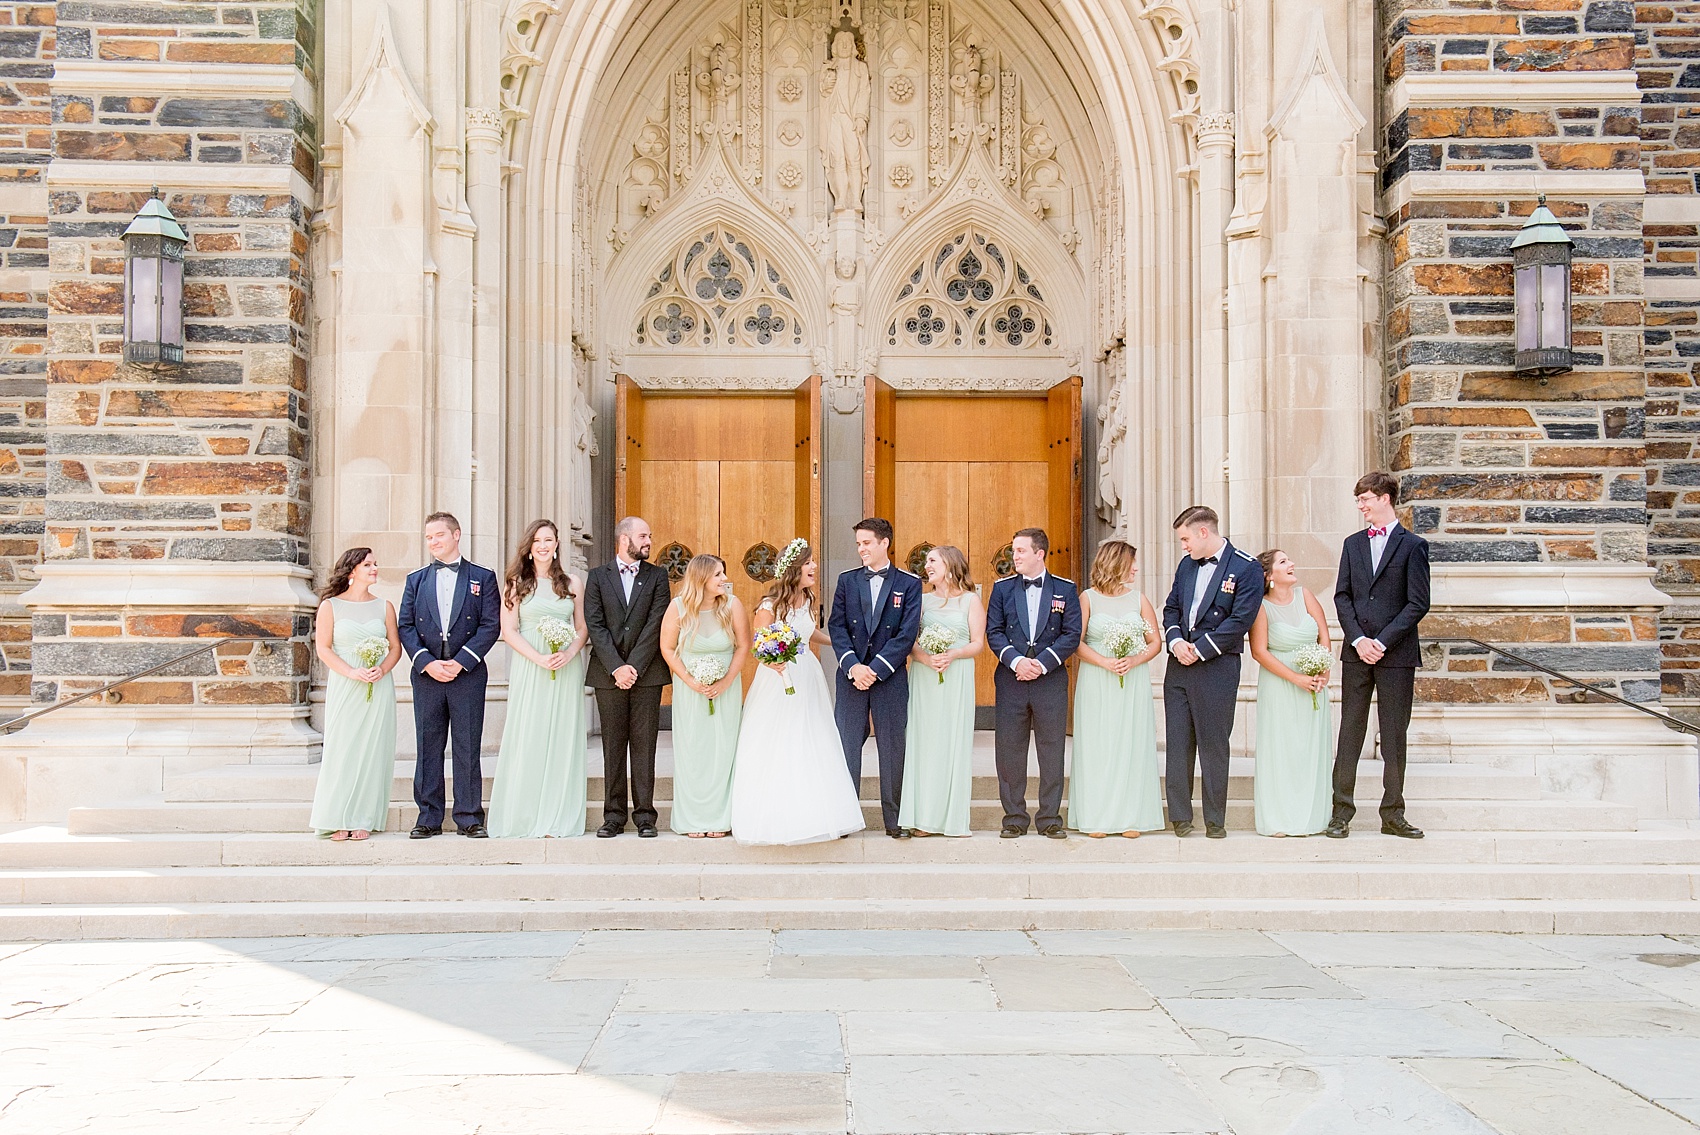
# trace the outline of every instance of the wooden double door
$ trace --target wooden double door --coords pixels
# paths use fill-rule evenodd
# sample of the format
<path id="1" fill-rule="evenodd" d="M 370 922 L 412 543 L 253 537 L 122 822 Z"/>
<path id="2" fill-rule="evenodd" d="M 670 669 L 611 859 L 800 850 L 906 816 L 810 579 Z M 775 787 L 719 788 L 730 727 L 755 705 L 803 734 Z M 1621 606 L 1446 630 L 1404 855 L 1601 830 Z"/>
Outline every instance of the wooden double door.
<path id="1" fill-rule="evenodd" d="M 980 595 L 987 596 L 994 581 L 1013 571 L 1009 558 L 1013 533 L 1024 527 L 1044 527 L 1050 542 L 1049 570 L 1079 581 L 1081 565 L 1081 382 L 1078 377 L 1035 395 L 899 393 L 874 377 L 867 379 L 864 434 L 864 503 L 870 515 L 890 517 L 895 530 L 893 560 L 918 572 L 927 550 L 936 545 L 953 545 L 964 551 Z M 976 663 L 976 704 L 992 705 L 995 661 L 988 651 Z"/>
<path id="2" fill-rule="evenodd" d="M 652 560 L 670 572 L 676 590 L 691 556 L 708 552 L 724 559 L 734 592 L 752 613 L 773 578 L 776 558 L 792 538 L 802 536 L 819 549 L 821 517 L 819 378 L 812 378 L 790 393 L 663 393 L 646 391 L 624 376 L 617 379 L 615 497 L 616 516 L 638 515 L 649 521 L 653 536 Z M 753 662 L 746 670 L 746 680 L 754 674 Z"/>

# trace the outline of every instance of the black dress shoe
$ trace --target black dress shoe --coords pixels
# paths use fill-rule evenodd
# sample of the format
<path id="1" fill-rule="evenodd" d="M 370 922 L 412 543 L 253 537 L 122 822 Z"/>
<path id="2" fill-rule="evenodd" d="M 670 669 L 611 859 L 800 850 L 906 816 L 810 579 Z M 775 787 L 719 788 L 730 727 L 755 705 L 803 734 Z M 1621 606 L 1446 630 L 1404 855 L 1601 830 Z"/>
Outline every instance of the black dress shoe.
<path id="1" fill-rule="evenodd" d="M 1174 834 L 1179 838 L 1184 838 L 1192 834 L 1194 827 L 1193 823 L 1189 821 L 1174 821 L 1173 826 Z"/>
<path id="2" fill-rule="evenodd" d="M 1004 825 L 1000 832 L 1000 838 L 1009 839 L 1018 838 L 1026 834 L 1026 829 L 1010 825 Z"/>
<path id="3" fill-rule="evenodd" d="M 1423 839 L 1425 834 L 1422 830 L 1409 823 L 1403 816 L 1383 820 L 1381 830 L 1384 834 L 1410 839 Z"/>
<path id="4" fill-rule="evenodd" d="M 598 838 L 611 838 L 620 835 L 624 829 L 624 824 L 611 821 L 607 821 L 597 830 L 596 834 Z"/>
<path id="5" fill-rule="evenodd" d="M 1226 831 L 1225 826 L 1217 824 L 1206 823 L 1206 837 L 1212 839 L 1222 839 L 1226 837 Z"/>
<path id="6" fill-rule="evenodd" d="M 1347 838 L 1349 834 L 1349 821 L 1342 819 L 1331 819 L 1323 834 L 1328 838 L 1337 839 Z"/>
<path id="7" fill-rule="evenodd" d="M 426 839 L 441 834 L 441 827 L 429 827 L 422 825 L 416 825 L 409 833 L 409 839 Z"/>
<path id="8" fill-rule="evenodd" d="M 656 838 L 658 835 L 658 830 L 656 826 L 652 824 L 643 824 L 637 826 L 637 833 L 640 838 Z"/>
<path id="9" fill-rule="evenodd" d="M 891 838 L 900 840 L 911 838 L 911 832 L 907 829 L 899 827 L 886 830 L 886 834 Z"/>
<path id="10" fill-rule="evenodd" d="M 458 829 L 460 835 L 470 838 L 480 839 L 488 838 L 488 832 L 486 826 L 482 823 L 474 823 L 474 824 L 464 827 Z"/>
<path id="11" fill-rule="evenodd" d="M 1040 830 L 1040 834 L 1048 838 L 1057 839 L 1066 839 L 1067 835 L 1066 831 L 1060 823 L 1048 825 Z"/>

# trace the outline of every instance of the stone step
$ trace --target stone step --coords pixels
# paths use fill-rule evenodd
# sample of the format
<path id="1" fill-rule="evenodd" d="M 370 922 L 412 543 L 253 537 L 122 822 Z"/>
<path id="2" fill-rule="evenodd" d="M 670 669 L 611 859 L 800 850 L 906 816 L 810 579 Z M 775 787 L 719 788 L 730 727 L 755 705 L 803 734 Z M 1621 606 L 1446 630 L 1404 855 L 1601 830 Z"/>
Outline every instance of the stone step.
<path id="1" fill-rule="evenodd" d="M 66 827 L 75 834 L 185 832 L 285 832 L 306 830 L 310 811 L 307 802 L 170 802 L 158 797 L 120 805 L 70 809 Z M 1597 831 L 1634 830 L 1637 814 L 1632 806 L 1586 801 L 1550 800 L 1423 800 L 1409 814 L 1419 826 L 1441 830 L 1480 830 Z M 973 830 L 995 831 L 1002 825 L 1003 807 L 994 799 L 980 798 L 970 802 L 970 825 Z M 409 829 L 418 816 L 412 802 L 391 801 L 385 828 L 392 831 Z M 1227 818 L 1229 828 L 1253 828 L 1253 803 L 1248 800 L 1230 800 Z M 1359 828 L 1377 828 L 1374 812 L 1378 798 L 1360 799 Z M 863 799 L 864 821 L 871 827 L 883 827 L 878 801 Z M 596 800 L 587 804 L 587 828 L 600 825 L 602 805 Z M 657 800 L 658 825 L 665 829 L 670 820 L 671 801 Z M 1195 819 L 1200 806 L 1195 799 Z"/>
<path id="2" fill-rule="evenodd" d="M 85 938 L 201 938 L 543 930 L 725 928 L 936 929 L 1212 929 L 1557 933 L 1621 935 L 1700 932 L 1700 902 L 1603 899 L 1498 900 L 1195 898 L 1083 899 L 866 899 L 790 901 L 700 900 L 637 902 L 612 900 L 311 902 L 0 906 L 0 941 Z"/>
<path id="3" fill-rule="evenodd" d="M 624 865 L 371 866 L 0 871 L 0 904 L 147 904 L 461 901 L 611 901 L 637 904 L 684 901 L 997 900 L 1076 899 L 1086 902 L 1127 899 L 1358 900 L 1608 900 L 1679 903 L 1700 900 L 1700 865 L 1590 867 L 1383 863 L 1223 864 L 1086 863 L 1045 865 L 877 864 Z"/>
<path id="4" fill-rule="evenodd" d="M 744 847 L 731 840 L 695 840 L 664 833 L 657 839 L 640 840 L 631 831 L 616 839 L 469 840 L 451 835 L 415 842 L 399 832 L 382 833 L 363 843 L 333 842 L 304 832 L 77 835 L 61 827 L 33 826 L 0 836 L 0 869 L 323 866 L 450 866 L 563 864 L 607 867 L 796 864 L 1045 866 L 1082 863 L 1153 864 L 1374 863 L 1500 866 L 1551 864 L 1583 867 L 1649 864 L 1700 865 L 1700 832 L 1683 830 L 1601 832 L 1435 831 L 1417 843 L 1380 835 L 1374 827 L 1359 827 L 1348 840 L 1263 838 L 1238 829 L 1221 841 L 1153 834 L 1132 841 L 1123 838 L 1050 840 L 1033 835 L 1008 841 L 984 832 L 967 839 L 890 840 L 878 831 L 799 847 Z"/>
<path id="5" fill-rule="evenodd" d="M 165 799 L 173 802 L 310 802 L 317 779 L 317 766 L 233 765 L 197 773 L 171 777 L 165 782 Z M 1485 767 L 1443 764 L 1415 764 L 1407 767 L 1407 799 L 1538 799 L 1540 790 L 1535 777 Z M 1251 799 L 1253 790 L 1253 761 L 1246 758 L 1233 758 L 1229 786 L 1229 799 Z M 1381 761 L 1360 762 L 1357 795 L 1379 801 L 1383 771 Z M 413 761 L 398 761 L 390 798 L 398 802 L 412 800 Z M 997 778 L 988 774 L 973 777 L 972 794 L 981 799 L 997 798 Z M 483 795 L 488 800 L 493 789 L 496 763 L 487 759 L 483 764 Z M 863 776 L 861 784 L 862 799 L 878 799 L 878 776 Z M 595 801 L 605 797 L 603 776 L 588 776 L 588 796 Z M 656 795 L 671 798 L 672 776 L 660 773 L 656 779 Z"/>

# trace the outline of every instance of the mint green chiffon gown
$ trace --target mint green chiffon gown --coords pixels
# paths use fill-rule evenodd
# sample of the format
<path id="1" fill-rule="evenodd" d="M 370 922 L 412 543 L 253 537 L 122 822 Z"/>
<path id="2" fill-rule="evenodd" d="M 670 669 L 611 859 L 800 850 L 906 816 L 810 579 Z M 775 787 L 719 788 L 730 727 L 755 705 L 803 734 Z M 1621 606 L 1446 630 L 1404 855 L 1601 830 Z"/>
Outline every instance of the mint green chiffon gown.
<path id="1" fill-rule="evenodd" d="M 1257 689 L 1254 810 L 1256 832 L 1265 835 L 1307 836 L 1324 831 L 1331 813 L 1333 745 L 1331 713 L 1327 690 L 1314 695 L 1268 671 L 1260 670 Z M 1293 599 L 1284 607 L 1264 599 L 1270 653 L 1290 668 L 1296 651 L 1319 642 L 1319 627 L 1306 608 L 1303 589 L 1296 587 Z"/>
<path id="2" fill-rule="evenodd" d="M 514 652 L 510 663 L 508 704 L 487 823 L 489 834 L 496 839 L 582 836 L 586 821 L 586 749 L 585 690 L 586 650 L 581 650 L 569 664 L 554 672 Z M 538 630 L 539 621 L 552 616 L 572 627 L 575 607 L 573 598 L 555 596 L 552 585 L 541 584 L 519 606 L 519 632 L 534 649 L 547 656 L 551 649 Z"/>
<path id="3" fill-rule="evenodd" d="M 327 680 L 322 755 L 309 822 L 310 828 L 323 835 L 341 830 L 381 832 L 385 826 L 395 768 L 396 697 L 393 670 L 371 685 L 332 672 Z M 387 642 L 387 602 L 379 598 L 355 604 L 333 597 L 330 601 L 333 623 L 332 650 L 354 669 L 365 669 L 357 651 L 362 643 L 373 637 Z"/>
<path id="4" fill-rule="evenodd" d="M 898 823 L 901 828 L 948 836 L 970 836 L 970 808 L 974 727 L 975 664 L 972 658 L 958 658 L 947 667 L 941 684 L 938 672 L 916 661 L 909 662 L 909 711 Z M 942 625 L 953 634 L 953 647 L 966 645 L 970 639 L 969 602 L 967 594 L 944 600 L 929 593 L 923 596 L 921 629 Z"/>
<path id="5" fill-rule="evenodd" d="M 1155 711 L 1148 663 L 1131 668 L 1121 680 L 1104 668 L 1081 662 L 1075 689 L 1074 739 L 1068 795 L 1068 826 L 1090 834 L 1163 829 L 1162 790 L 1157 757 Z M 1103 641 L 1116 623 L 1142 615 L 1142 595 L 1134 589 L 1112 597 L 1090 588 L 1086 593 L 1092 613 L 1085 634 L 1086 645 L 1108 657 Z"/>
<path id="6" fill-rule="evenodd" d="M 714 713 L 709 713 L 709 700 L 685 685 L 676 675 L 672 680 L 672 721 L 674 772 L 670 829 L 677 834 L 727 832 L 732 830 L 731 799 L 734 768 L 742 717 L 743 693 L 741 678 L 713 701 Z M 714 656 L 729 666 L 736 650 L 732 634 L 709 612 L 702 613 L 687 640 L 682 634 L 677 653 L 687 666 L 699 658 Z"/>

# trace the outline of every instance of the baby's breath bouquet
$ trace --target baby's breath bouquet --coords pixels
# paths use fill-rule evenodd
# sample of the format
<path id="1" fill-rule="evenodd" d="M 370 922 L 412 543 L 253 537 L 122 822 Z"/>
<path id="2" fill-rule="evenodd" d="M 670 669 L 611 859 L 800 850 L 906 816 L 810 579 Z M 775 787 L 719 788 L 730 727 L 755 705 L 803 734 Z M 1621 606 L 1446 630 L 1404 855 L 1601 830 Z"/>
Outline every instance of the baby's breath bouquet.
<path id="1" fill-rule="evenodd" d="M 1293 656 L 1291 666 L 1297 672 L 1308 677 L 1313 677 L 1327 673 L 1332 669 L 1332 655 L 1318 644 L 1310 644 L 1299 649 Z M 1313 710 L 1319 708 L 1317 692 L 1312 690 Z"/>
<path id="2" fill-rule="evenodd" d="M 558 652 L 574 640 L 575 636 L 572 626 L 560 618 L 548 616 L 539 620 L 537 625 L 539 634 L 549 649 L 550 654 Z M 555 682 L 558 671 L 551 669 L 550 680 Z"/>
<path id="3" fill-rule="evenodd" d="M 1142 617 L 1135 615 L 1113 623 L 1103 640 L 1105 651 L 1109 656 L 1119 659 L 1128 657 L 1145 647 L 1151 630 Z M 1125 688 L 1125 675 L 1118 675 L 1118 686 Z"/>
<path id="4" fill-rule="evenodd" d="M 717 655 L 704 655 L 693 659 L 687 664 L 687 668 L 694 680 L 706 687 L 712 686 L 726 676 L 729 668 L 727 660 Z M 715 698 L 708 699 L 708 709 L 711 716 L 715 714 Z"/>
<path id="5" fill-rule="evenodd" d="M 389 643 L 385 638 L 369 637 L 356 644 L 355 654 L 362 667 L 367 669 L 379 666 L 387 656 L 389 651 Z M 366 683 L 365 699 L 370 701 L 372 697 L 372 683 Z"/>
<path id="6" fill-rule="evenodd" d="M 943 624 L 935 622 L 923 629 L 917 637 L 916 644 L 922 651 L 930 655 L 939 655 L 951 649 L 955 644 L 955 636 L 952 630 Z M 938 681 L 941 685 L 946 677 L 941 670 L 938 674 Z"/>

